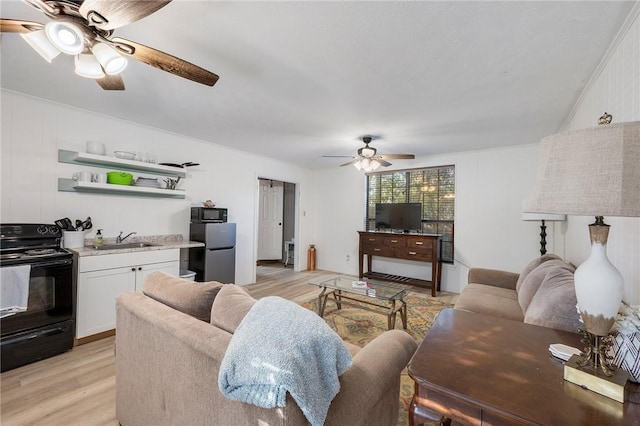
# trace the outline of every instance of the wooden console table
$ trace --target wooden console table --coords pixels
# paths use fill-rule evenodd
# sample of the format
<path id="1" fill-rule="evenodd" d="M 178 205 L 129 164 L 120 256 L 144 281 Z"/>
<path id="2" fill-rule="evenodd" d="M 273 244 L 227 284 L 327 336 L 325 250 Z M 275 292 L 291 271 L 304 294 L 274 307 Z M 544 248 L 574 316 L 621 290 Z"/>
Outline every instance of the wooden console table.
<path id="1" fill-rule="evenodd" d="M 559 343 L 581 348 L 581 335 L 460 310 L 444 309 L 438 316 L 408 365 L 408 373 L 415 382 L 415 393 L 409 409 L 409 425 L 415 426 L 426 420 L 439 420 L 441 416 L 466 425 L 498 425 L 502 426 L 545 425 L 640 425 L 640 385 L 629 381 L 625 387 L 626 399 L 621 403 L 563 380 L 563 361 L 551 356 L 548 349 L 550 344 Z"/>
<path id="2" fill-rule="evenodd" d="M 436 291 L 440 290 L 441 272 L 440 243 L 441 234 L 405 234 L 382 232 L 359 231 L 359 278 L 364 277 L 426 287 L 431 287 L 432 297 L 436 297 Z M 372 260 L 373 256 L 428 262 L 432 263 L 432 281 L 415 278 L 380 273 L 372 271 Z M 367 255 L 367 272 L 364 271 L 364 259 Z"/>

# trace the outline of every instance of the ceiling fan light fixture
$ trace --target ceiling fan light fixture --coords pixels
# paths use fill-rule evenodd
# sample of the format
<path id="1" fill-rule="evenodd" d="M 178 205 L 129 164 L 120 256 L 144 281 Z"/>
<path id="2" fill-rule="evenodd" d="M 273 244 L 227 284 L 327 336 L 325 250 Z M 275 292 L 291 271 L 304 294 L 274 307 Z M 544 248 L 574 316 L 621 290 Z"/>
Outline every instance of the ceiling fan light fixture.
<path id="1" fill-rule="evenodd" d="M 27 33 L 20 33 L 21 37 L 41 56 L 48 62 L 51 63 L 54 58 L 58 56 L 61 52 L 51 43 L 46 35 L 44 30 L 40 30 Z"/>
<path id="2" fill-rule="evenodd" d="M 376 153 L 376 149 L 374 148 L 372 148 L 367 145 L 367 146 L 361 149 L 361 155 L 365 157 L 373 157 Z"/>
<path id="3" fill-rule="evenodd" d="M 71 55 L 79 55 L 84 49 L 84 35 L 82 29 L 76 24 L 72 22 L 63 20 L 51 21 L 45 25 L 45 32 L 50 42 L 59 50 L 64 53 Z"/>
<path id="4" fill-rule="evenodd" d="M 372 160 L 368 158 L 364 157 L 365 158 L 361 158 L 358 162 L 353 163 L 357 170 L 362 170 L 366 172 L 370 172 L 374 171 L 380 167 L 381 163 L 376 160 Z"/>
<path id="5" fill-rule="evenodd" d="M 104 78 L 105 74 L 100 64 L 92 54 L 81 54 L 76 56 L 75 57 L 75 73 L 80 76 L 87 78 L 93 79 L 97 79 Z"/>
<path id="6" fill-rule="evenodd" d="M 96 43 L 91 49 L 97 60 L 102 66 L 105 72 L 110 75 L 116 75 L 123 71 L 126 67 L 128 62 L 126 58 L 119 54 L 116 50 L 104 43 Z"/>

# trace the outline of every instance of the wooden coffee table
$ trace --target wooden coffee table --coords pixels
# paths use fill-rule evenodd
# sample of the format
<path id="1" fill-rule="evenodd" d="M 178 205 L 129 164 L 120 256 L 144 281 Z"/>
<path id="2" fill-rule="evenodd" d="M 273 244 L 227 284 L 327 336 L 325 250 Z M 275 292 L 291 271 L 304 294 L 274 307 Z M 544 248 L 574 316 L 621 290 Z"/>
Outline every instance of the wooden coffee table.
<path id="1" fill-rule="evenodd" d="M 426 420 L 437 420 L 442 416 L 464 424 L 481 425 L 640 425 L 640 385 L 627 381 L 625 400 L 623 404 L 563 380 L 563 362 L 549 354 L 548 348 L 551 343 L 563 343 L 581 349 L 580 335 L 459 310 L 447 309 L 441 312 L 410 362 L 407 371 L 415 382 L 415 392 L 410 408 L 410 425 L 417 425 Z"/>

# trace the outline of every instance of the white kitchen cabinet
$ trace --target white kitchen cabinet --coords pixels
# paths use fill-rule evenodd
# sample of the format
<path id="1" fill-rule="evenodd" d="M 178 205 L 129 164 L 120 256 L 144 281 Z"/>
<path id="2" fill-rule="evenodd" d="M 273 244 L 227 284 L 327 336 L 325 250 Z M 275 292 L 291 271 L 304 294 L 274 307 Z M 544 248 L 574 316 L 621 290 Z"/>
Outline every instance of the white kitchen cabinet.
<path id="1" fill-rule="evenodd" d="M 142 291 L 144 281 L 149 274 L 156 271 L 163 271 L 175 276 L 179 276 L 180 253 L 179 249 L 169 249 L 138 252 L 130 252 L 106 255 L 88 256 L 79 256 L 78 264 L 76 330 L 76 339 L 81 339 L 115 329 L 116 322 L 115 299 L 119 294 L 130 291 Z"/>

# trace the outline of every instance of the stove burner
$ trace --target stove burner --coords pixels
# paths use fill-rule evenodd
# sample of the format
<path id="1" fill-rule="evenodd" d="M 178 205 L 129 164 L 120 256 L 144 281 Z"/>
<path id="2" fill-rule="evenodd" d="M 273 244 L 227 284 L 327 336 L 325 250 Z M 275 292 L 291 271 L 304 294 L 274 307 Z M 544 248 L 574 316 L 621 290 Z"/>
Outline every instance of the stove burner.
<path id="1" fill-rule="evenodd" d="M 23 253 L 28 256 L 40 256 L 53 254 L 57 252 L 57 250 L 53 249 L 33 249 L 31 250 L 27 250 Z"/>
<path id="2" fill-rule="evenodd" d="M 0 256 L 0 260 L 7 260 L 18 259 L 22 257 L 22 254 L 18 253 L 14 253 L 12 254 L 1 254 Z"/>

